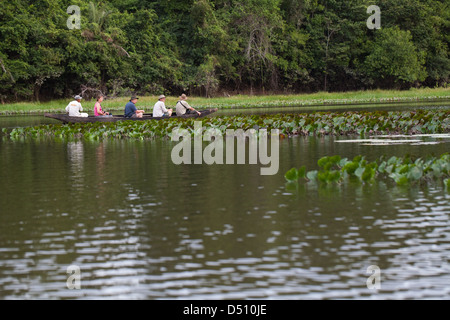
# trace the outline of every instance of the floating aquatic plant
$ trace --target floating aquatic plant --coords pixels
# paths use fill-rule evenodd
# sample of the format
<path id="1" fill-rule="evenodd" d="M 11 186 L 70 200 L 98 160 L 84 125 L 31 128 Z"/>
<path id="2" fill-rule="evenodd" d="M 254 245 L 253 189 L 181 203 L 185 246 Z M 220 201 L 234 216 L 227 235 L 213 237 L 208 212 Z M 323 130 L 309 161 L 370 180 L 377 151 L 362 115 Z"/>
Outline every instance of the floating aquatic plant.
<path id="1" fill-rule="evenodd" d="M 285 175 L 285 179 L 291 183 L 296 183 L 301 179 L 322 184 L 330 184 L 335 183 L 340 184 L 346 181 L 358 181 L 362 183 L 372 183 L 377 179 L 392 180 L 398 185 L 403 185 L 420 183 L 435 180 L 442 180 L 448 189 L 450 185 L 450 154 L 446 153 L 438 157 L 419 158 L 414 159 L 409 156 L 401 157 L 392 157 L 387 160 L 384 156 L 373 162 L 367 161 L 364 156 L 357 156 L 350 160 L 338 156 L 324 157 L 318 160 L 319 170 L 306 171 L 304 166 L 299 169 L 295 168 L 290 169 Z"/>
<path id="2" fill-rule="evenodd" d="M 291 114 L 236 116 L 220 116 L 201 119 L 203 127 L 217 129 L 224 135 L 228 129 L 241 129 L 245 130 L 252 129 L 265 129 L 269 131 L 273 129 L 279 129 L 281 134 L 285 136 L 306 135 L 320 136 L 325 135 L 358 135 L 362 136 L 399 134 L 404 135 L 427 134 L 440 134 L 450 132 L 450 111 L 435 111 L 420 110 L 416 111 L 392 112 L 381 111 L 371 112 L 326 112 Z M 175 119 L 156 121 L 122 121 L 111 123 L 104 122 L 62 125 L 46 125 L 24 128 L 16 128 L 7 132 L 12 139 L 29 137 L 33 138 L 52 137 L 67 139 L 79 139 L 83 138 L 87 140 L 116 139 L 133 139 L 142 140 L 158 138 L 170 138 L 174 128 L 184 128 L 194 134 L 194 124 L 197 119 Z"/>

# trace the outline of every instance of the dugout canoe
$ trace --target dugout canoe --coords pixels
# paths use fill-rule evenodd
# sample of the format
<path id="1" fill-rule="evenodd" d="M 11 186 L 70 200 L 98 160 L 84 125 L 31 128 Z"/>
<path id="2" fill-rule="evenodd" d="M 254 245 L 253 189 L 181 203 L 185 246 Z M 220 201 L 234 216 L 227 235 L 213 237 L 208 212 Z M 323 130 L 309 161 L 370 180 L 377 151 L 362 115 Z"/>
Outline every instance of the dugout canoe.
<path id="1" fill-rule="evenodd" d="M 64 123 L 83 123 L 106 122 L 129 121 L 137 121 L 162 120 L 169 119 L 168 117 L 164 117 L 158 118 L 152 116 L 152 114 L 144 114 L 143 118 L 126 118 L 122 115 L 115 115 L 103 117 L 97 117 L 93 116 L 85 117 L 71 117 L 66 114 L 55 114 L 45 113 L 44 115 L 45 117 L 55 119 L 63 122 Z M 199 118 L 207 116 L 213 113 L 218 111 L 218 108 L 210 109 L 198 110 L 202 115 L 193 114 L 178 116 L 174 113 L 170 118 Z"/>

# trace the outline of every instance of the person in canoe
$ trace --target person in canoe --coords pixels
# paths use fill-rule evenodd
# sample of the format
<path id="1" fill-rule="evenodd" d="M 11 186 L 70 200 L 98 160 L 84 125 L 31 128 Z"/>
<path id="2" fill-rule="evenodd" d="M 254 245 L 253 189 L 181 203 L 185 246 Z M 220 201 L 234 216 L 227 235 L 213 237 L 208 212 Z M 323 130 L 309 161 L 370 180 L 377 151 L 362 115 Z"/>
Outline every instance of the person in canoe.
<path id="1" fill-rule="evenodd" d="M 101 103 L 103 102 L 104 98 L 104 96 L 103 95 L 99 95 L 97 98 L 97 102 L 95 103 L 94 110 L 94 114 L 96 117 L 101 116 L 109 116 L 110 114 L 109 112 L 105 112 L 102 110 Z"/>
<path id="2" fill-rule="evenodd" d="M 143 118 L 144 110 L 139 110 L 136 108 L 136 104 L 139 98 L 135 96 L 132 96 L 129 102 L 126 104 L 125 109 L 125 115 L 124 113 L 125 118 Z"/>
<path id="3" fill-rule="evenodd" d="M 158 101 L 154 106 L 153 111 L 153 116 L 154 118 L 171 117 L 173 110 L 171 109 L 167 109 L 165 105 L 166 98 L 164 95 L 160 95 Z"/>
<path id="4" fill-rule="evenodd" d="M 88 113 L 81 113 L 83 110 L 81 103 L 82 97 L 78 95 L 74 97 L 76 99 L 75 100 L 69 103 L 65 109 L 69 116 L 72 117 L 88 117 Z"/>
<path id="5" fill-rule="evenodd" d="M 196 114 L 201 115 L 201 113 L 190 106 L 187 102 L 187 96 L 184 94 L 183 94 L 179 97 L 180 99 L 176 105 L 176 112 L 177 116 L 181 116 L 187 114 Z"/>

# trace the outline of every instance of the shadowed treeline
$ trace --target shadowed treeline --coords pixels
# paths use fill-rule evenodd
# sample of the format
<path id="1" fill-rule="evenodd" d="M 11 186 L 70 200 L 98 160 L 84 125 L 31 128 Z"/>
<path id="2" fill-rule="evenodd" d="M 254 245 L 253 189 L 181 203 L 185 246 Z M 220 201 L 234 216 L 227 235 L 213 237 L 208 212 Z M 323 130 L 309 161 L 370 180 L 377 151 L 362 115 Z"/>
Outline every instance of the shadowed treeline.
<path id="1" fill-rule="evenodd" d="M 101 92 L 112 97 L 127 96 L 132 92 L 157 95 L 161 93 L 178 95 L 183 91 L 191 95 L 212 96 L 240 93 L 292 93 L 326 91 L 446 86 L 449 76 L 448 35 L 449 7 L 445 2 L 433 0 L 388 0 L 379 2 L 364 0 L 339 1 L 331 0 L 253 0 L 246 1 L 226 0 L 139 1 L 135 0 L 87 1 L 75 0 L 13 0 L 0 2 L 0 98 L 3 103 L 27 100 L 44 100 L 65 98 L 81 93 L 86 99 Z M 367 7 L 376 4 L 381 9 L 381 29 L 369 30 Z M 73 12 L 67 12 L 68 6 L 78 6 L 80 10 L 80 29 L 68 29 L 67 20 L 74 19 Z"/>

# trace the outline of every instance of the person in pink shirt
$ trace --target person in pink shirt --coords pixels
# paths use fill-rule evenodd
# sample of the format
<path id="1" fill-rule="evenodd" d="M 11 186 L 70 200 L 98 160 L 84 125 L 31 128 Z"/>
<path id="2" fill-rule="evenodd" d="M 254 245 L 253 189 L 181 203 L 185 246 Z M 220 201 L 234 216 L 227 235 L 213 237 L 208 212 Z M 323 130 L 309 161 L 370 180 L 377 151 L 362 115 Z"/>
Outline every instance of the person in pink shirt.
<path id="1" fill-rule="evenodd" d="M 104 99 L 104 97 L 103 95 L 99 95 L 97 98 L 97 102 L 95 103 L 94 110 L 94 115 L 97 116 L 107 116 L 111 114 L 109 112 L 105 112 L 102 110 L 101 103 Z"/>

